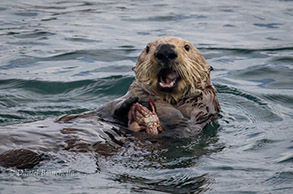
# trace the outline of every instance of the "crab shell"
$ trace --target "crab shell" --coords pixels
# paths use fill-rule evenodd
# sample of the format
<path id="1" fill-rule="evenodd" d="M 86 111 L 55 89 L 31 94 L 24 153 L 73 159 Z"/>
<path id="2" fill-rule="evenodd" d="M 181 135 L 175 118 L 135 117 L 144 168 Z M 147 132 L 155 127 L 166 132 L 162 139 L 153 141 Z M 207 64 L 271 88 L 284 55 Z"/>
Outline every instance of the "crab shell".
<path id="1" fill-rule="evenodd" d="M 137 132 L 145 129 L 148 134 L 157 135 L 162 129 L 159 119 L 156 113 L 154 103 L 152 99 L 150 99 L 149 102 L 152 110 L 150 111 L 149 109 L 142 105 L 138 103 L 133 104 L 130 109 L 128 113 L 128 128 L 132 131 L 133 131 Z"/>

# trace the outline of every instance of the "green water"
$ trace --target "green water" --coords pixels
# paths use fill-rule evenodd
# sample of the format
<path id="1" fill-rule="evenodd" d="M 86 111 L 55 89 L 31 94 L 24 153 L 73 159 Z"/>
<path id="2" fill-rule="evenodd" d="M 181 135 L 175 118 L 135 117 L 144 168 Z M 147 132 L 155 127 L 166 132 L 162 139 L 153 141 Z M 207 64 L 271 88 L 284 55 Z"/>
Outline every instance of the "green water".
<path id="1" fill-rule="evenodd" d="M 0 193 L 197 193 L 293 193 L 293 175 L 293 109 L 293 39 L 292 35 L 293 1 L 272 0 L 262 1 L 218 1 L 214 0 L 202 1 L 121 1 L 62 1 L 50 0 L 40 1 L 32 0 L 0 1 L 0 152 L 18 148 L 28 148 L 47 155 L 48 159 L 32 170 L 24 171 L 0 168 Z M 61 125 L 53 122 L 58 116 L 68 113 L 80 113 L 93 110 L 118 97 L 123 95 L 134 78 L 134 74 L 131 69 L 135 64 L 136 58 L 148 42 L 160 36 L 178 36 L 191 41 L 200 50 L 214 70 L 211 75 L 211 79 L 218 91 L 218 96 L 222 109 L 219 119 L 209 124 L 203 134 L 196 138 L 143 140 L 129 141 L 116 153 L 110 156 L 92 152 L 81 153 L 64 150 L 68 140 L 71 139 L 91 145 L 100 140 L 103 135 L 100 129 L 111 129 L 110 125 L 99 123 L 93 120 L 82 120 L 76 124 Z M 76 129 L 74 134 L 60 133 L 63 128 Z"/>

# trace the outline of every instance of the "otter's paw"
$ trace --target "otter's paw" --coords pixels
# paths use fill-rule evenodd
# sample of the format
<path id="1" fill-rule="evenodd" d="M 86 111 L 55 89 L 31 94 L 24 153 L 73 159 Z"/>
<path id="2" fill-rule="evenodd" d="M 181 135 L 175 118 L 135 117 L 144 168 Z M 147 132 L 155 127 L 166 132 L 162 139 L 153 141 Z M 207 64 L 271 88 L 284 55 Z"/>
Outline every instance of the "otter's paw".
<path id="1" fill-rule="evenodd" d="M 128 120 L 128 113 L 132 105 L 138 102 L 139 100 L 139 98 L 137 97 L 129 97 L 129 98 L 122 102 L 122 104 L 118 107 L 120 108 L 116 109 L 113 116 L 114 116 L 114 118 L 119 120 L 126 124 Z"/>

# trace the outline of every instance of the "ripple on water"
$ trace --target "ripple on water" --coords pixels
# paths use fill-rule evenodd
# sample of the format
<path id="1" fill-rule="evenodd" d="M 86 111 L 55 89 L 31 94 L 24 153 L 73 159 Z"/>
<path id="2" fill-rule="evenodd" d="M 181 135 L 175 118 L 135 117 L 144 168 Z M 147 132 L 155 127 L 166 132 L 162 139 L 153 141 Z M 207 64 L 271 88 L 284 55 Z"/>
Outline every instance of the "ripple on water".
<path id="1" fill-rule="evenodd" d="M 258 140 L 253 144 L 255 145 L 250 146 L 252 147 L 246 150 L 247 151 L 254 151 L 259 150 L 268 149 L 272 146 L 274 145 L 271 145 L 277 143 L 280 141 L 269 139 L 264 138 L 259 140 Z"/>
<path id="2" fill-rule="evenodd" d="M 157 173 L 152 172 L 150 173 L 145 173 L 145 177 L 138 177 L 126 175 L 121 175 L 117 176 L 115 180 L 121 183 L 132 183 L 136 185 L 134 191 L 137 192 L 149 191 L 152 192 L 156 191 L 176 193 L 183 193 L 202 192 L 206 189 L 202 186 L 209 183 L 208 177 L 205 175 L 196 176 L 190 172 L 186 173 L 187 172 L 181 172 L 178 169 L 176 173 L 174 171 L 170 173 L 165 171 Z"/>
<path id="3" fill-rule="evenodd" d="M 22 33 L 18 35 L 15 35 L 16 38 L 25 39 L 44 38 L 48 37 L 49 36 L 53 36 L 57 34 L 55 33 L 44 31 L 35 30 L 34 32 L 28 32 Z M 36 42 L 32 42 L 33 45 Z"/>
<path id="4" fill-rule="evenodd" d="M 272 190 L 275 192 L 279 192 L 279 191 L 283 193 L 290 192 L 293 188 L 292 184 L 293 180 L 293 171 L 283 171 L 281 172 L 275 173 L 272 177 L 268 178 L 265 182 L 265 184 L 267 184 L 271 186 L 276 186 L 277 188 Z M 283 185 L 283 187 L 282 188 L 278 188 L 277 186 L 279 185 Z"/>
<path id="5" fill-rule="evenodd" d="M 80 113 L 84 111 L 92 110 L 109 101 L 109 95 L 112 99 L 125 93 L 128 89 L 128 87 L 133 80 L 133 77 L 114 76 L 108 78 L 93 80 L 84 80 L 69 82 L 54 82 L 35 80 L 22 80 L 18 79 L 0 80 L 0 88 L 3 92 L 0 96 L 1 101 L 0 106 L 3 107 L 0 111 L 0 123 L 5 124 L 19 122 L 25 122 L 45 118 L 51 116 L 57 116 L 66 113 Z"/>
<path id="6" fill-rule="evenodd" d="M 269 101 L 274 103 L 278 103 L 284 106 L 288 106 L 288 108 L 293 108 L 293 95 L 287 94 L 289 95 L 275 94 L 267 94 L 265 95 L 266 94 L 262 95 L 263 98 Z"/>
<path id="7" fill-rule="evenodd" d="M 257 65 L 259 66 L 250 67 L 244 70 L 237 71 L 232 73 L 232 77 L 239 79 L 240 78 L 244 80 L 260 83 L 257 85 L 262 88 L 271 88 L 286 89 L 290 89 L 292 86 L 292 82 L 291 78 L 292 76 L 293 70 L 289 68 L 283 67 L 282 68 L 273 66 L 263 65 Z"/>
<path id="8" fill-rule="evenodd" d="M 230 86 L 216 84 L 216 87 L 219 94 L 219 98 L 222 104 L 223 104 L 222 108 L 222 112 L 225 114 L 233 115 L 234 119 L 230 118 L 230 119 L 240 121 L 248 121 L 253 123 L 263 121 L 272 122 L 279 121 L 283 119 L 272 111 L 267 102 L 257 96 L 253 95 Z"/>
<path id="9" fill-rule="evenodd" d="M 54 60 L 59 61 L 71 59 L 77 59 L 82 60 L 83 58 L 87 60 L 91 59 L 94 61 L 102 61 L 109 62 L 125 60 L 129 60 L 136 61 L 136 57 L 132 57 L 126 56 L 133 52 L 137 50 L 136 49 L 128 48 L 126 49 L 109 49 L 89 50 L 84 50 L 76 51 L 65 53 L 48 58 L 45 60 Z"/>

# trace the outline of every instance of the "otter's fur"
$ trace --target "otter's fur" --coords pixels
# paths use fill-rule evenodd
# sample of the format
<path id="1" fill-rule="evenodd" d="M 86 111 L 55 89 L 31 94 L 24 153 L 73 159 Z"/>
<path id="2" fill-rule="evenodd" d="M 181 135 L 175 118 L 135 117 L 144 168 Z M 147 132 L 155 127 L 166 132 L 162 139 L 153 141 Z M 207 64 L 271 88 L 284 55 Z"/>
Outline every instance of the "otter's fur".
<path id="1" fill-rule="evenodd" d="M 101 108 L 98 112 L 103 116 L 112 117 L 121 121 L 126 120 L 125 115 L 132 103 L 128 100 L 137 97 L 142 102 L 147 102 L 150 98 L 154 99 L 158 116 L 163 126 L 168 127 L 177 128 L 176 125 L 183 126 L 189 130 L 196 129 L 196 131 L 203 128 L 208 122 L 218 114 L 220 107 L 216 95 L 216 90 L 210 80 L 210 72 L 212 68 L 201 54 L 198 49 L 195 48 L 191 42 L 175 37 L 163 37 L 155 40 L 147 44 L 146 48 L 142 51 L 138 58 L 137 62 L 133 69 L 135 73 L 135 79 L 129 88 L 128 93 L 124 96 L 112 102 Z M 158 47 L 163 44 L 167 44 L 171 45 L 177 55 L 176 59 L 171 64 L 171 69 L 176 72 L 180 77 L 176 87 L 171 91 L 161 91 L 157 86 L 159 81 L 158 76 L 159 72 L 165 67 L 156 59 L 155 54 Z"/>

